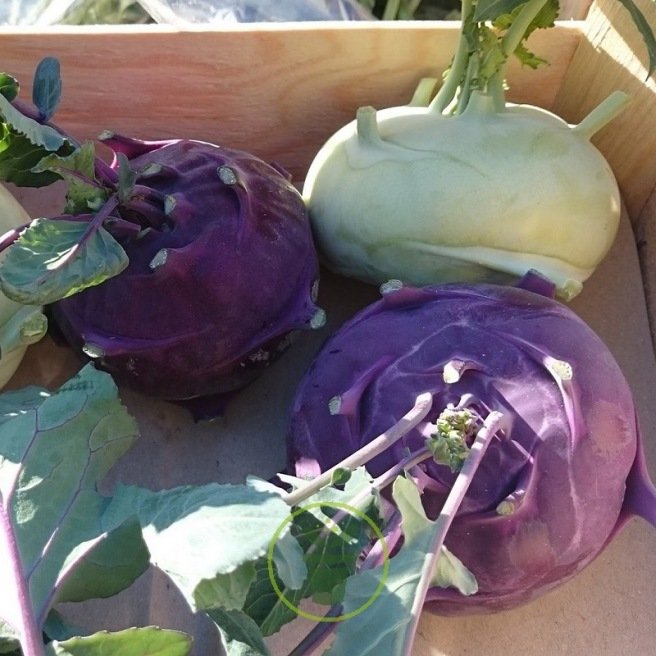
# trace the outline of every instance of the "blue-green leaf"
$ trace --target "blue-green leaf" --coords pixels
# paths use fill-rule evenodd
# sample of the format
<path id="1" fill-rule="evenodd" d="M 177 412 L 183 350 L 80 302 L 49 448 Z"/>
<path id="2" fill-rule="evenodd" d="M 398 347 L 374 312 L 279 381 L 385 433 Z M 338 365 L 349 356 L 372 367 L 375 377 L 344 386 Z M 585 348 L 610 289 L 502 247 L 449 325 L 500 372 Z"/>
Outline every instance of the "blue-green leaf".
<path id="1" fill-rule="evenodd" d="M 0 617 L 22 634 L 29 625 L 42 626 L 49 611 L 76 565 L 102 539 L 101 516 L 106 501 L 97 491 L 98 484 L 117 460 L 131 447 L 137 436 L 136 424 L 121 404 L 112 377 L 88 365 L 75 377 L 54 393 L 33 387 L 9 394 L 10 402 L 1 404 L 4 416 L 0 425 L 0 526 L 0 571 L 0 580 L 3 584 L 0 600 Z M 30 610 L 16 596 L 27 586 L 29 590 Z M 18 544 L 19 553 L 8 553 L 4 547 L 9 544 Z"/>
<path id="2" fill-rule="evenodd" d="M 476 4 L 473 18 L 474 22 L 493 21 L 506 14 L 510 14 L 517 8 L 525 4 L 528 0 L 479 0 Z"/>
<path id="3" fill-rule="evenodd" d="M 240 609 L 255 576 L 254 563 L 266 556 L 271 539 L 289 515 L 289 508 L 279 495 L 256 490 L 249 486 L 210 484 L 198 487 L 186 486 L 155 492 L 135 487 L 120 486 L 105 514 L 105 527 L 111 528 L 135 515 L 142 528 L 144 539 L 151 555 L 151 562 L 167 574 L 181 591 L 192 608 L 197 610 L 219 606 L 229 609 Z"/>
<path id="4" fill-rule="evenodd" d="M 648 55 L 648 78 L 652 75 L 656 69 L 656 38 L 651 26 L 642 12 L 632 0 L 618 0 L 626 9 L 630 14 L 643 39 Z"/>
<path id="5" fill-rule="evenodd" d="M 269 656 L 270 652 L 265 643 L 261 632 L 256 623 L 244 613 L 239 611 L 227 611 L 223 609 L 218 608 L 205 611 L 220 631 L 227 656 Z"/>
<path id="6" fill-rule="evenodd" d="M 54 57 L 45 57 L 40 61 L 35 70 L 32 95 L 32 101 L 39 111 L 41 118 L 45 121 L 49 120 L 54 113 L 61 96 L 62 84 L 59 60 Z"/>
<path id="7" fill-rule="evenodd" d="M 10 298 L 24 304 L 45 305 L 69 296 L 91 286 L 97 285 L 118 274 L 127 267 L 129 260 L 121 245 L 100 224 L 90 228 L 90 221 L 35 219 L 14 244 L 7 249 L 0 271 L 0 285 L 5 294 Z"/>
<path id="8" fill-rule="evenodd" d="M 186 656 L 191 652 L 192 641 L 191 637 L 183 632 L 163 629 L 153 626 L 138 628 L 131 628 L 115 632 L 99 632 L 85 637 L 76 637 L 63 641 L 54 641 L 48 644 L 46 650 L 46 656 Z"/>
<path id="9" fill-rule="evenodd" d="M 0 114 L 3 118 L 5 123 L 9 124 L 15 131 L 25 136 L 33 145 L 38 146 L 49 152 L 56 152 L 68 141 L 58 131 L 48 125 L 43 125 L 32 119 L 24 115 L 17 109 L 0 93 Z"/>

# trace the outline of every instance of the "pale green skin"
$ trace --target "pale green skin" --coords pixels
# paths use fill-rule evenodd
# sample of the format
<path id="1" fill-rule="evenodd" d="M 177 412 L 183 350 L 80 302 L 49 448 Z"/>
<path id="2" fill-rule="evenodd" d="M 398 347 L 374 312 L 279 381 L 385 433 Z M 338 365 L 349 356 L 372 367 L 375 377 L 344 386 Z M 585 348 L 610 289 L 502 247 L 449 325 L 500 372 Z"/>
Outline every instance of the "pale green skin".
<path id="1" fill-rule="evenodd" d="M 24 305 L 9 299 L 0 290 L 0 388 L 4 387 L 16 371 L 22 361 L 28 346 L 39 341 L 47 332 L 47 320 L 40 307 Z M 0 185 L 0 234 L 27 224 L 31 220 L 29 215 L 6 187 Z"/>
<path id="2" fill-rule="evenodd" d="M 427 107 L 402 106 L 374 112 L 370 107 L 359 111 L 359 118 L 335 133 L 318 153 L 309 170 L 303 191 L 318 246 L 326 265 L 335 272 L 378 285 L 395 278 L 413 286 L 453 281 L 483 281 L 504 282 L 534 268 L 553 281 L 562 297 L 573 298 L 610 249 L 618 229 L 621 205 L 617 183 L 607 161 L 589 141 L 590 131 L 571 126 L 555 115 L 532 106 L 508 105 L 501 111 L 495 111 L 490 97 L 477 92 L 461 115 L 446 116 Z"/>

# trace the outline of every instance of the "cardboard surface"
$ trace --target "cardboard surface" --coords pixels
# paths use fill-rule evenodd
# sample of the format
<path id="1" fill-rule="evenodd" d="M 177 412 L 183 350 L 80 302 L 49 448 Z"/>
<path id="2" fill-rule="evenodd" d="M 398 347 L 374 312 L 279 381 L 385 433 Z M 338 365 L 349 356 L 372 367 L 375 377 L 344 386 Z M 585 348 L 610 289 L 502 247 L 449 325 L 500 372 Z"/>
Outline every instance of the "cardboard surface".
<path id="1" fill-rule="evenodd" d="M 641 656 L 655 653 L 656 605 L 653 586 L 656 581 L 656 535 L 645 522 L 636 519 L 619 535 L 606 551 L 575 579 L 527 606 L 494 615 L 445 618 L 424 614 L 415 646 L 416 656 L 514 656 L 558 654 L 563 656 L 636 654 Z M 305 369 L 328 334 L 361 307 L 378 297 L 377 289 L 324 274 L 319 301 L 329 315 L 328 327 L 302 336 L 292 349 L 230 405 L 225 416 L 214 423 L 194 424 L 185 411 L 173 405 L 148 399 L 127 390 L 121 390 L 124 401 L 138 420 L 142 433 L 140 441 L 112 472 L 104 487 L 107 492 L 118 481 L 157 489 L 184 484 L 200 484 L 212 481 L 241 482 L 248 473 L 268 477 L 284 467 L 287 412 L 295 389 Z M 634 392 L 651 470 L 656 474 L 656 410 L 653 405 L 656 371 L 637 256 L 632 231 L 625 216 L 620 234 L 610 255 L 585 286 L 582 294 L 571 305 L 599 334 L 617 358 Z M 218 656 L 222 651 L 209 623 L 191 615 L 177 591 L 161 573 L 150 570 L 129 590 L 111 599 L 80 604 L 64 604 L 64 615 L 90 629 L 118 629 L 133 625 L 154 624 L 193 631 L 196 638 L 194 656 Z M 33 381 L 53 386 L 75 371 L 80 363 L 69 349 L 56 346 L 48 339 L 33 347 L 12 382 L 13 388 Z M 309 623 L 301 619 L 269 640 L 274 656 L 286 655 Z"/>

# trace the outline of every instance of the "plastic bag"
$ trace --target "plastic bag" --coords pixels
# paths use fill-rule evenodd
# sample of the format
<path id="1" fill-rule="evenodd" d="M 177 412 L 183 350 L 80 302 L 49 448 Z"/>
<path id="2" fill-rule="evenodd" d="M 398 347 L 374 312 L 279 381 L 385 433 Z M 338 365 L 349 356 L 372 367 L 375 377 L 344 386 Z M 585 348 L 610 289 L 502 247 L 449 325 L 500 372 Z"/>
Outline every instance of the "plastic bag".
<path id="1" fill-rule="evenodd" d="M 59 22 L 71 6 L 77 0 L 2 0 L 0 3 L 0 25 L 51 25 Z"/>
<path id="2" fill-rule="evenodd" d="M 374 16 L 356 0 L 138 0 L 144 9 L 159 23 L 178 24 L 231 22 L 236 23 L 299 21 L 346 20 L 374 20 Z"/>

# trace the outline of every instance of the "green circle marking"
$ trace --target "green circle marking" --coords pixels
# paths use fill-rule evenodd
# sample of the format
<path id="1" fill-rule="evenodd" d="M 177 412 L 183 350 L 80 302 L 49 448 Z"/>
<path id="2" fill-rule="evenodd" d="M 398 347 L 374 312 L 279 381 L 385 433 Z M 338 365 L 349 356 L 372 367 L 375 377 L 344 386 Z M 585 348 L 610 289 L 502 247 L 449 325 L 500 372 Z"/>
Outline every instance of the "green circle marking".
<path id="1" fill-rule="evenodd" d="M 384 536 L 379 528 L 369 516 L 357 508 L 344 503 L 336 502 L 313 502 L 300 507 L 284 519 L 275 532 L 269 544 L 267 555 L 267 566 L 269 579 L 276 594 L 285 606 L 300 617 L 317 622 L 339 622 L 353 618 L 371 605 L 382 591 L 387 579 L 389 570 L 389 553 Z M 370 527 L 382 546 L 384 560 L 383 570 L 379 584 L 369 599 L 359 607 L 345 614 L 329 617 L 316 615 L 305 611 L 296 606 L 286 597 L 276 581 L 273 565 L 273 552 L 277 541 L 289 523 L 302 513 L 314 508 L 321 508 L 328 507 L 346 511 L 365 521 Z"/>

